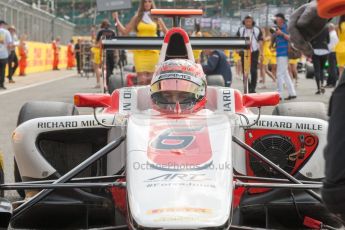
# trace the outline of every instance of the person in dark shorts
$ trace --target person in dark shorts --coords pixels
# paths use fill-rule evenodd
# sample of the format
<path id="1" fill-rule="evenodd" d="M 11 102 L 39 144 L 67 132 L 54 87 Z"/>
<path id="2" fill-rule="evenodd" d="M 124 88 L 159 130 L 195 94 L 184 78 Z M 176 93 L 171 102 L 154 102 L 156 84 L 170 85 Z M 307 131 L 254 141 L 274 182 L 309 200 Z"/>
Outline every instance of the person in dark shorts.
<path id="1" fill-rule="evenodd" d="M 109 20 L 106 19 L 102 21 L 101 26 L 101 30 L 97 33 L 96 40 L 97 43 L 101 43 L 101 40 L 105 39 L 106 40 L 114 39 L 116 35 L 115 36 L 115 32 L 111 29 L 110 28 L 110 24 Z M 107 50 L 106 53 L 106 82 L 107 86 L 109 82 L 109 77 L 113 74 L 113 70 L 115 65 L 114 55 L 114 51 L 112 50 Z"/>

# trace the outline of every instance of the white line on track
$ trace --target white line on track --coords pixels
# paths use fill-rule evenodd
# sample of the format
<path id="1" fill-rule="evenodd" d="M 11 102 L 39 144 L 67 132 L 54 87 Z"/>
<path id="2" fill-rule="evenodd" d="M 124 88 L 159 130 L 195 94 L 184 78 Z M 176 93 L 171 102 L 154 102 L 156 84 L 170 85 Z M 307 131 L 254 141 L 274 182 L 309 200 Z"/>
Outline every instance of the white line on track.
<path id="1" fill-rule="evenodd" d="M 58 77 L 60 78 L 50 80 L 37 83 L 13 89 L 5 90 L 1 92 L 0 91 L 0 96 L 6 94 L 8 94 L 14 92 L 19 91 L 30 88 L 42 85 L 51 83 L 57 81 L 65 79 L 71 77 L 76 76 L 76 74 L 70 74 L 63 77 Z"/>

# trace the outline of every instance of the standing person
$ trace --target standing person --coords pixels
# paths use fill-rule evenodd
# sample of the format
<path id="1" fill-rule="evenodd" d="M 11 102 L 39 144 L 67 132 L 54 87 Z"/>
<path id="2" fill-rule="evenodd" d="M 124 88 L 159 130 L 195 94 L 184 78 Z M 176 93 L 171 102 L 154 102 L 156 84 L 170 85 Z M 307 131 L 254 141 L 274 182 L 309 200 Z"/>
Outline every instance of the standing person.
<path id="1" fill-rule="evenodd" d="M 9 49 L 12 44 L 12 39 L 10 33 L 6 28 L 7 24 L 5 21 L 1 20 L 0 21 L 0 89 L 6 89 L 5 85 L 4 87 L 5 77 L 5 73 L 6 65 L 8 61 L 9 51 Z"/>
<path id="2" fill-rule="evenodd" d="M 93 88 L 100 88 L 100 77 L 101 71 L 100 73 L 101 57 L 101 53 L 98 42 L 94 43 L 91 49 L 92 58 L 93 66 L 94 71 L 96 76 L 96 86 Z"/>
<path id="3" fill-rule="evenodd" d="M 206 75 L 222 75 L 224 80 L 225 84 L 226 87 L 230 87 L 232 82 L 232 78 L 231 67 L 227 60 L 227 58 L 223 51 L 217 50 L 205 50 L 204 52 L 208 57 L 207 64 L 202 66 L 204 71 Z"/>
<path id="4" fill-rule="evenodd" d="M 74 47 L 73 40 L 71 39 L 67 46 L 67 69 L 70 70 L 74 67 Z"/>
<path id="5" fill-rule="evenodd" d="M 75 56 L 77 67 L 78 74 L 82 73 L 81 72 L 80 53 L 81 55 L 81 39 L 79 38 L 78 37 L 77 42 L 74 47 Z"/>
<path id="6" fill-rule="evenodd" d="M 19 76 L 25 76 L 25 70 L 27 66 L 27 62 L 28 48 L 26 42 L 27 35 L 25 34 L 23 34 L 20 38 L 20 42 L 18 47 L 19 59 Z"/>
<path id="7" fill-rule="evenodd" d="M 329 31 L 330 41 L 328 45 L 328 49 L 330 52 L 328 56 L 329 68 L 329 76 L 327 80 L 327 84 L 325 88 L 332 88 L 336 86 L 336 83 L 338 79 L 337 62 L 336 57 L 335 48 L 339 41 L 339 40 L 334 23 L 329 23 Z"/>
<path id="8" fill-rule="evenodd" d="M 249 93 L 256 93 L 257 77 L 258 73 L 257 72 L 260 54 L 263 55 L 262 48 L 262 44 L 263 38 L 261 30 L 256 25 L 255 27 L 255 22 L 252 17 L 248 15 L 244 19 L 242 23 L 244 24 L 238 29 L 237 36 L 240 37 L 246 37 L 250 39 L 251 61 L 250 74 L 251 72 L 251 78 L 249 82 Z M 243 55 L 243 51 L 241 54 L 242 64 L 243 66 L 244 53 Z"/>
<path id="9" fill-rule="evenodd" d="M 19 44 L 18 36 L 17 36 L 16 32 L 16 28 L 12 25 L 8 27 L 8 31 L 10 32 L 12 40 L 12 46 L 10 46 L 10 48 L 8 60 L 8 77 L 9 83 L 15 83 L 14 79 L 13 81 L 13 76 L 18 66 L 18 58 L 16 54 L 16 48 Z"/>
<path id="10" fill-rule="evenodd" d="M 267 27 L 264 31 L 263 46 L 263 56 L 262 65 L 263 70 L 262 77 L 262 84 L 263 84 L 261 88 L 266 88 L 266 74 L 270 75 L 269 76 L 273 81 L 274 83 L 276 80 L 276 56 L 275 51 L 270 48 L 271 46 L 271 36 L 268 34 L 270 33 Z M 268 65 L 271 65 L 272 71 L 270 71 Z"/>
<path id="11" fill-rule="evenodd" d="M 60 47 L 61 49 L 60 44 L 60 37 L 58 37 L 54 40 L 53 40 L 52 44 L 53 54 L 53 61 L 52 66 L 53 64 L 53 70 L 59 70 L 58 66 L 59 64 L 59 59 Z"/>
<path id="12" fill-rule="evenodd" d="M 104 39 L 109 40 L 115 38 L 115 32 L 110 28 L 110 24 L 109 20 L 105 19 L 106 20 L 103 20 L 100 27 L 101 27 L 101 29 L 97 34 L 96 38 L 96 42 L 101 48 L 101 40 Z M 106 85 L 108 86 L 110 77 L 113 73 L 113 71 L 115 64 L 115 60 L 114 51 L 112 50 L 107 50 L 106 53 L 106 61 Z"/>
<path id="13" fill-rule="evenodd" d="M 202 37 L 202 35 L 201 28 L 199 23 L 195 23 L 194 31 L 193 32 L 191 36 L 194 37 Z M 200 57 L 202 50 L 193 50 L 193 53 L 195 60 L 196 63 L 200 63 Z"/>
<path id="14" fill-rule="evenodd" d="M 262 56 L 260 56 L 258 66 L 259 64 L 259 73 L 260 71 L 259 79 L 259 83 L 263 84 L 262 85 L 262 86 L 258 88 L 266 88 L 265 81 L 266 75 L 263 60 L 264 62 L 264 39 L 266 35 L 265 36 L 265 32 L 261 27 L 262 36 L 263 34 L 262 51 Z"/>
<path id="15" fill-rule="evenodd" d="M 314 53 L 312 57 L 312 60 L 314 68 L 314 72 L 317 88 L 317 90 L 315 94 L 324 94 L 325 90 L 323 86 L 325 65 L 329 54 L 328 45 L 330 41 L 330 36 L 328 28 L 326 27 L 318 36 L 311 41 L 311 44 L 314 50 Z"/>
<path id="16" fill-rule="evenodd" d="M 138 37 L 157 37 L 157 31 L 158 25 L 164 34 L 168 31 L 162 19 L 154 19 L 151 17 L 150 10 L 156 8 L 153 0 L 141 0 L 140 3 L 139 8 L 136 14 L 130 21 L 126 26 L 123 26 L 118 17 L 118 13 L 114 12 L 113 17 L 116 23 L 117 28 L 118 28 L 122 35 L 127 35 L 134 29 Z M 159 51 L 155 50 L 135 50 L 134 53 L 134 65 L 137 73 L 138 81 L 138 85 L 146 85 L 150 84 L 157 63 L 159 59 Z"/>
<path id="17" fill-rule="evenodd" d="M 283 13 L 279 13 L 275 15 L 275 22 L 277 26 L 275 33 L 273 35 L 273 40 L 274 38 L 276 43 L 277 63 L 277 69 L 278 89 L 281 99 L 283 96 L 283 86 L 284 81 L 288 89 L 289 96 L 285 100 L 296 99 L 297 95 L 288 70 L 288 47 L 290 38 L 287 31 L 287 26 L 285 17 Z"/>
<path id="18" fill-rule="evenodd" d="M 271 47 L 271 42 L 270 45 L 270 51 L 268 59 L 269 60 L 268 62 L 271 66 L 271 70 L 270 70 L 272 74 L 273 78 L 273 81 L 276 82 L 277 78 L 277 55 L 276 48 Z M 266 72 L 269 71 L 269 68 L 267 64 L 266 68 Z"/>
<path id="19" fill-rule="evenodd" d="M 335 48 L 336 56 L 339 72 L 339 80 L 341 80 L 341 77 L 343 73 L 345 65 L 345 15 L 342 15 L 339 20 L 338 29 L 338 34 L 339 42 L 336 46 Z"/>

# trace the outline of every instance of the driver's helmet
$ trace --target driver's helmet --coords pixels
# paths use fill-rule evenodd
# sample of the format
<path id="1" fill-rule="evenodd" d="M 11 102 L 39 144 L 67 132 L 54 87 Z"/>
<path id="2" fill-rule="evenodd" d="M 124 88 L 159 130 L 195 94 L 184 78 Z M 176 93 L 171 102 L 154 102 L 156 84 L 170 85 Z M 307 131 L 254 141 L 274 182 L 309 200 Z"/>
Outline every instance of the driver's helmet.
<path id="1" fill-rule="evenodd" d="M 190 113 L 195 112 L 203 108 L 206 103 L 206 89 L 207 85 L 205 75 L 201 66 L 187 59 L 171 59 L 166 61 L 165 61 L 159 65 L 151 81 L 151 97 L 153 104 L 153 108 L 163 113 Z"/>

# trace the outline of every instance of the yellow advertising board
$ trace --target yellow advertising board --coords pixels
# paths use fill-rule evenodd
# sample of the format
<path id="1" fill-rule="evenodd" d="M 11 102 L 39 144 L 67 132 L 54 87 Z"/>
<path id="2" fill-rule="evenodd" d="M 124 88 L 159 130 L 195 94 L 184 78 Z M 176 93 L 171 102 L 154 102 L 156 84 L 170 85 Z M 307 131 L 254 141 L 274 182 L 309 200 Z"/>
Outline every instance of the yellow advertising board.
<path id="1" fill-rule="evenodd" d="M 27 64 L 26 73 L 32 73 L 52 70 L 53 57 L 53 53 L 52 44 L 43 43 L 35 42 L 27 42 L 28 50 L 28 57 Z M 67 62 L 67 47 L 65 46 L 61 46 L 59 57 L 59 69 L 66 68 Z"/>
<path id="2" fill-rule="evenodd" d="M 47 43 L 33 42 L 26 42 L 28 48 L 28 52 L 27 65 L 25 72 L 27 74 L 41 72 L 48 71 L 52 70 L 53 58 L 53 53 L 52 44 Z M 67 66 L 67 46 L 61 46 L 59 57 L 59 68 L 64 70 Z M 17 76 L 19 72 L 19 68 L 18 66 L 15 76 Z M 6 75 L 7 77 L 8 66 L 6 69 Z M 19 55 L 18 54 L 18 49 L 17 52 L 18 59 L 20 59 Z"/>

